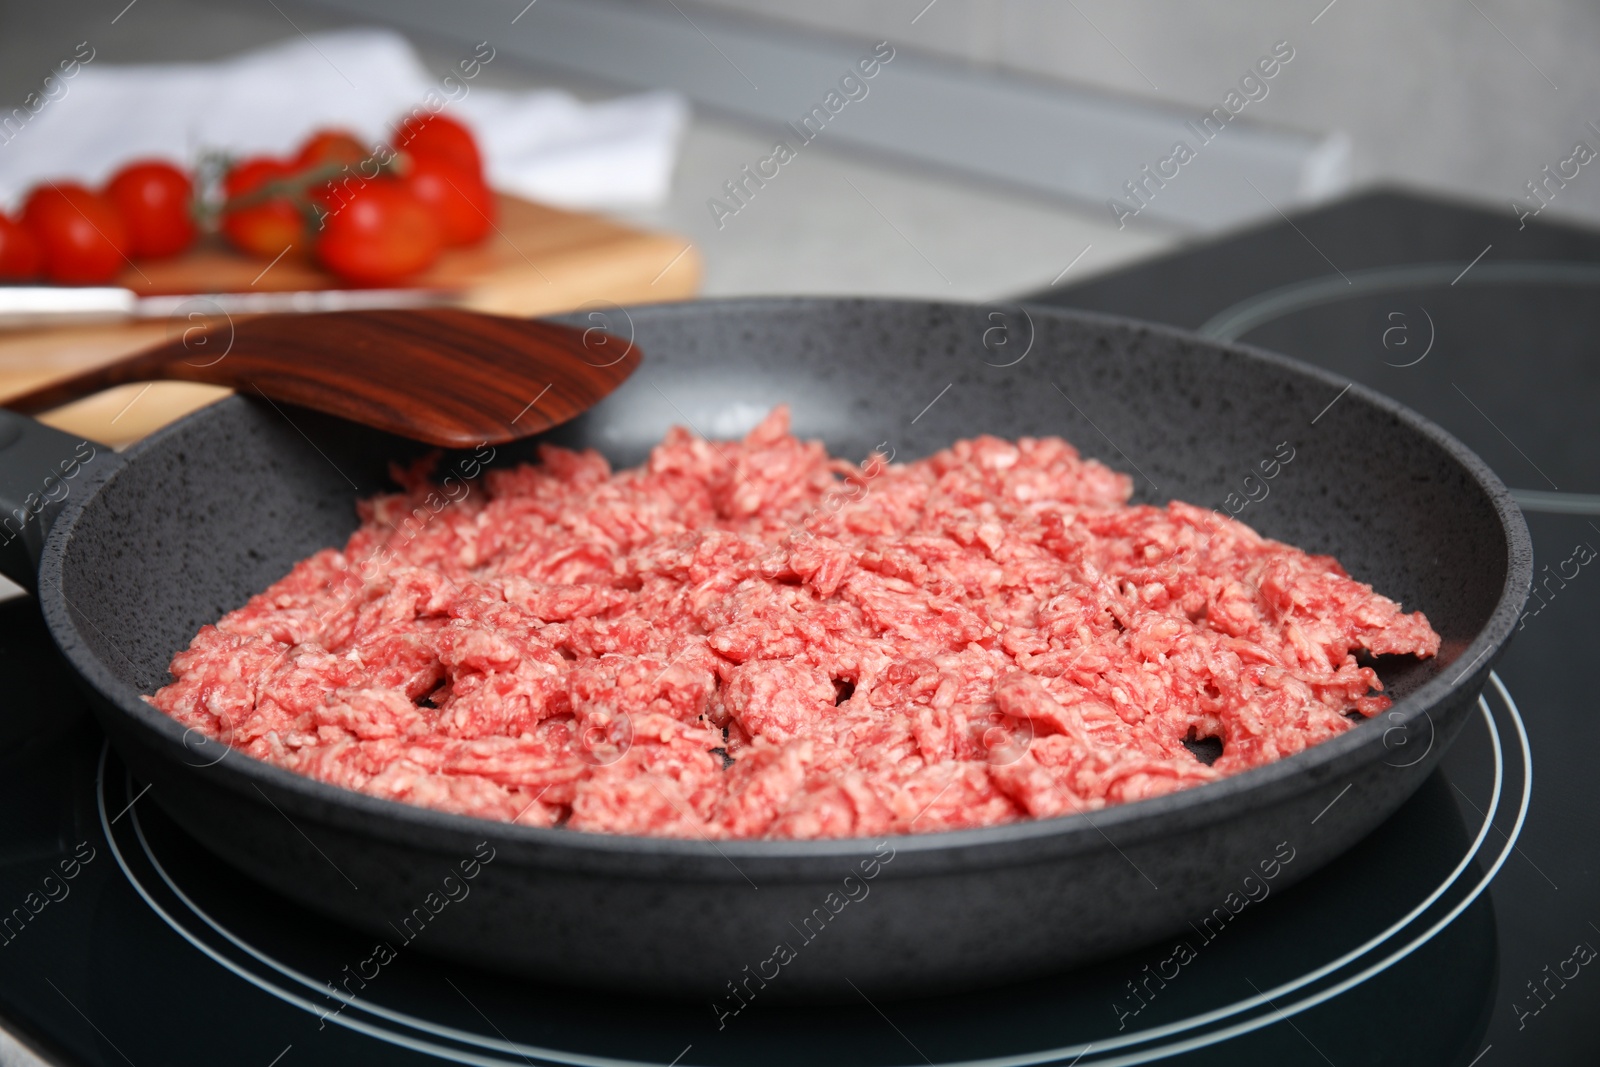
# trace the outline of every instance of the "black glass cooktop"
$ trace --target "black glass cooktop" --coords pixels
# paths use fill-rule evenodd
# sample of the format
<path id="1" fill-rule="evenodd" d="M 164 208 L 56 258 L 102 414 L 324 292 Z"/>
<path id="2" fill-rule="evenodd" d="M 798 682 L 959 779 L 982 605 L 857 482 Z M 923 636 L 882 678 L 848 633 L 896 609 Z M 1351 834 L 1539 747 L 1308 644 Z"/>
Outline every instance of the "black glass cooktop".
<path id="1" fill-rule="evenodd" d="M 622 997 L 521 982 L 428 958 L 421 940 L 348 999 L 339 979 L 372 959 L 369 940 L 304 911 L 222 868 L 166 819 L 105 746 L 27 598 L 0 604 L 0 661 L 13 685 L 0 737 L 0 1023 L 47 1062 L 70 1064 L 578 1064 L 988 1064 L 1455 1064 L 1600 1064 L 1600 862 L 1600 818 L 1586 765 L 1600 740 L 1586 668 L 1599 634 L 1600 579 L 1588 564 L 1600 542 L 1600 477 L 1594 468 L 1600 376 L 1600 235 L 1546 225 L 1519 232 L 1506 217 L 1397 194 L 1375 194 L 1032 299 L 1159 320 L 1295 354 L 1392 394 L 1440 422 L 1479 451 L 1526 502 L 1544 586 L 1471 722 L 1415 797 L 1368 839 L 1304 883 L 1254 899 L 1230 919 L 1079 972 L 961 997 L 808 1007 L 757 1004 L 721 1023 L 707 1005 Z M 1421 756 L 1397 745 L 1396 763 Z"/>

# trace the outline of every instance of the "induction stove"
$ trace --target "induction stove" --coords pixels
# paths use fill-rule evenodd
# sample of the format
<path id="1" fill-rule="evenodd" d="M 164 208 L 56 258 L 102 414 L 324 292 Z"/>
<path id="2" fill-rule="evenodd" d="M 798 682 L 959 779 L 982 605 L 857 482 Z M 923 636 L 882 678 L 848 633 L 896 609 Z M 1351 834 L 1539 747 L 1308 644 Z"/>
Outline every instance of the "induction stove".
<path id="1" fill-rule="evenodd" d="M 14 689 L 0 735 L 0 1024 L 45 1062 L 77 1065 L 434 1063 L 615 1065 L 828 1064 L 1018 1067 L 1035 1064 L 1579 1064 L 1600 1063 L 1600 870 L 1600 816 L 1586 762 L 1599 739 L 1585 667 L 1600 634 L 1600 577 L 1589 564 L 1600 541 L 1599 441 L 1600 235 L 1414 196 L 1382 190 L 1012 304 L 1019 323 L 1034 304 L 1057 304 L 1158 321 L 1294 355 L 1395 396 L 1466 440 L 1518 493 L 1533 532 L 1540 590 L 1469 722 L 1419 792 L 1367 839 L 1301 883 L 1254 898 L 1224 924 L 1204 922 L 1125 956 L 1045 979 L 950 997 L 821 1005 L 752 1005 L 730 1020 L 702 1003 L 617 995 L 518 980 L 429 957 L 424 936 L 351 996 L 338 978 L 372 957 L 372 940 L 298 907 L 218 863 L 171 822 L 108 748 L 28 598 L 0 603 L 0 653 Z M 1425 757 L 1432 738 L 1407 736 L 1388 756 L 1398 765 Z"/>

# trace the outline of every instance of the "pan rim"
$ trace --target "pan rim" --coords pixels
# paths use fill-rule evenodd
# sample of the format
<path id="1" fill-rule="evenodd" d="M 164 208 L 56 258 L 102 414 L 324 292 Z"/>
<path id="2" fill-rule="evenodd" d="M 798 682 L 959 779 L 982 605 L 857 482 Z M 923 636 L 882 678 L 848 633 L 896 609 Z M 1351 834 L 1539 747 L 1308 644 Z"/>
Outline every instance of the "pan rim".
<path id="1" fill-rule="evenodd" d="M 981 862 L 987 852 L 1048 844 L 1048 851 L 1030 852 L 1029 863 L 1093 848 L 1113 829 L 1127 845 L 1216 822 L 1248 796 L 1261 806 L 1333 782 L 1347 765 L 1360 764 L 1377 735 L 1358 728 L 1266 765 L 1194 787 L 1093 811 L 967 829 L 860 837 L 799 840 L 757 839 L 689 839 L 592 833 L 505 823 L 370 796 L 281 768 L 231 749 L 215 767 L 195 769 L 240 793 L 263 786 L 361 834 L 444 850 L 444 842 L 485 838 L 544 860 L 619 857 L 703 862 L 704 870 L 678 872 L 694 879 L 737 880 L 743 875 L 727 868 L 730 857 L 756 863 L 869 858 L 885 840 L 899 853 L 962 856 Z M 1510 638 L 1526 600 L 1533 575 L 1531 534 L 1508 488 L 1480 458 L 1441 426 L 1378 391 L 1294 358 L 1252 346 L 1203 338 L 1187 330 L 1120 316 L 1016 302 L 1034 316 L 1101 326 L 1226 352 L 1343 390 L 1430 441 L 1462 468 L 1495 510 L 1505 540 L 1506 575 L 1492 612 L 1454 662 L 1468 664 L 1452 681 L 1444 671 L 1392 705 L 1396 727 L 1409 727 L 1452 696 L 1486 678 Z M 47 536 L 40 564 L 38 599 L 52 637 L 83 680 L 106 702 L 167 748 L 182 748 L 183 726 L 145 702 L 136 688 L 119 680 L 87 646 L 62 592 L 66 555 L 76 524 L 123 469 L 200 419 L 216 417 L 221 405 L 246 402 L 232 397 L 198 410 L 145 438 L 123 454 L 125 461 L 85 493 L 68 498 Z M 719 313 L 835 309 L 969 310 L 989 305 L 969 302 L 860 297 L 743 297 L 627 306 L 626 313 L 705 316 Z M 675 866 L 657 872 L 670 877 Z"/>

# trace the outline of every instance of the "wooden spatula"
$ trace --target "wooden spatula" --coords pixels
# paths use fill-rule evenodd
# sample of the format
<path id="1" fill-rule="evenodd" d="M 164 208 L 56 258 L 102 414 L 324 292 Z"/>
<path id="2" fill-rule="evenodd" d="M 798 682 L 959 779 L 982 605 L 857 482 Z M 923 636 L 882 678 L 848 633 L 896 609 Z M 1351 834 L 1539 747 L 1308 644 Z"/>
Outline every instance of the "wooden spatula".
<path id="1" fill-rule="evenodd" d="M 215 384 L 328 413 L 389 432 L 448 448 L 508 441 L 540 432 L 577 416 L 613 391 L 639 365 L 640 351 L 630 340 L 593 328 L 584 330 L 544 321 L 504 317 L 450 308 L 269 315 L 195 328 L 174 341 L 10 399 L 3 406 L 22 413 L 37 413 L 116 385 L 153 380 L 180 380 Z"/>

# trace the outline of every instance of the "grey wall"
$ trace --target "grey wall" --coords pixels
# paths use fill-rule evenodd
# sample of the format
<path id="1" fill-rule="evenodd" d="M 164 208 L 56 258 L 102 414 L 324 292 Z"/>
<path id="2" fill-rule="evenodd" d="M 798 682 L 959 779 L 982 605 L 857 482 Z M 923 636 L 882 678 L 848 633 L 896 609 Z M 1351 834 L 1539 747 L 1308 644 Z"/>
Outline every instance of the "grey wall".
<path id="1" fill-rule="evenodd" d="M 984 67 L 1146 96 L 1202 112 L 1216 106 L 1242 73 L 1276 40 L 1290 40 L 1297 56 L 1270 85 L 1270 96 L 1246 111 L 1251 118 L 1318 131 L 1343 130 L 1351 136 L 1356 181 L 1397 180 L 1481 200 L 1511 211 L 1510 202 L 1541 169 L 1566 159 L 1579 138 L 1600 150 L 1600 69 L 1600 3 L 1595 0 L 1334 0 L 1122 0 L 933 0 L 677 0 L 688 14 L 711 7 L 767 22 L 877 38 Z M 242 4 L 210 0 L 143 0 L 116 23 L 93 4 L 0 0 L 0 103 L 19 104 L 53 62 L 87 36 L 104 63 L 189 58 L 238 50 L 292 33 L 283 11 L 308 32 L 349 19 L 302 3 Z M 1600 159 L 1558 192 L 1549 214 L 1600 221 Z M 505 0 L 508 21 L 526 0 Z"/>
<path id="2" fill-rule="evenodd" d="M 1238 77 L 1275 41 L 1289 39 L 1297 54 L 1253 113 L 1260 118 L 1319 131 L 1344 130 L 1351 136 L 1356 181 L 1394 179 L 1504 205 L 1544 166 L 1566 159 L 1579 139 L 1600 151 L 1600 96 L 1600 4 L 1590 0 L 1338 0 L 1324 12 L 1328 0 L 939 0 L 806 0 L 697 0 L 708 6 L 827 30 L 878 36 L 980 65 L 1146 95 L 1205 111 L 1217 105 Z M 1599 159 L 1559 192 L 1547 212 L 1600 220 Z"/>

